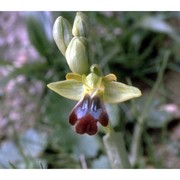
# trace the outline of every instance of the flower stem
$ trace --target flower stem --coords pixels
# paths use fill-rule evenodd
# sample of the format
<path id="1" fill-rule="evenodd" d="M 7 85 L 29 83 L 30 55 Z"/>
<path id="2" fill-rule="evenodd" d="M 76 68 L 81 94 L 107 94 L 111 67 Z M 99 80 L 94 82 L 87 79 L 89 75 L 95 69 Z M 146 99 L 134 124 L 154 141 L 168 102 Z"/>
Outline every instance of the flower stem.
<path id="1" fill-rule="evenodd" d="M 111 126 L 110 124 L 107 129 L 106 127 L 106 134 L 103 138 L 103 140 L 106 150 L 108 156 L 112 167 L 113 168 L 117 169 L 122 168 L 131 168 L 131 166 L 128 158 L 128 154 L 126 150 L 124 141 L 123 134 L 120 132 L 116 133 Z"/>

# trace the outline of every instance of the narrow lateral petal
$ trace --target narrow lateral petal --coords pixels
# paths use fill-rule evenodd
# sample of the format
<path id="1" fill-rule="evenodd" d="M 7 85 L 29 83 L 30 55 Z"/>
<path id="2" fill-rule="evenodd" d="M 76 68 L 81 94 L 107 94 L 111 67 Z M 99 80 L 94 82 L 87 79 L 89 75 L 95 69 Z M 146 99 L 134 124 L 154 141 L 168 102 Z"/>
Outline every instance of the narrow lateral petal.
<path id="1" fill-rule="evenodd" d="M 119 82 L 110 82 L 103 84 L 105 85 L 105 89 L 104 96 L 105 102 L 112 103 L 118 103 L 128 100 L 132 98 L 135 98 L 141 96 L 141 92 L 138 88 L 131 86 L 129 86 Z"/>
<path id="2" fill-rule="evenodd" d="M 64 97 L 72 100 L 76 100 L 78 101 L 82 98 L 84 89 L 83 90 L 83 86 L 82 82 L 74 80 L 66 80 L 64 81 L 60 81 L 51 83 L 47 85 L 48 87 L 49 88 L 60 95 Z"/>
<path id="3" fill-rule="evenodd" d="M 83 82 L 82 81 L 82 76 L 80 74 L 74 73 L 69 73 L 66 75 L 66 79 L 69 80 L 75 80 Z"/>
<path id="4" fill-rule="evenodd" d="M 113 74 L 110 74 L 106 75 L 104 78 L 103 76 L 103 81 L 106 82 L 117 81 L 117 77 Z"/>

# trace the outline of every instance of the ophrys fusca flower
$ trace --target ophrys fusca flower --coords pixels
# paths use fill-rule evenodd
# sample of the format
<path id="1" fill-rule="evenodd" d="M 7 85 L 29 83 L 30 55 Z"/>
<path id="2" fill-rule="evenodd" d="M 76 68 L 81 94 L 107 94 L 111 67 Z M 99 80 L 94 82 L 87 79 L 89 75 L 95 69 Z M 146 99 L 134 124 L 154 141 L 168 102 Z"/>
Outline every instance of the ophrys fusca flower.
<path id="1" fill-rule="evenodd" d="M 82 75 L 75 73 L 67 73 L 65 81 L 60 81 L 48 84 L 49 88 L 62 96 L 73 100 L 80 101 L 76 105 L 71 112 L 69 117 L 69 121 L 71 125 L 75 125 L 75 129 L 77 133 L 82 134 L 86 133 L 90 135 L 96 134 L 98 130 L 97 121 L 103 126 L 108 126 L 109 117 L 106 110 L 105 103 L 118 103 L 134 98 L 141 96 L 141 91 L 135 87 L 126 85 L 117 81 L 115 74 L 109 74 L 105 76 L 100 76 L 93 71 L 88 75 Z"/>

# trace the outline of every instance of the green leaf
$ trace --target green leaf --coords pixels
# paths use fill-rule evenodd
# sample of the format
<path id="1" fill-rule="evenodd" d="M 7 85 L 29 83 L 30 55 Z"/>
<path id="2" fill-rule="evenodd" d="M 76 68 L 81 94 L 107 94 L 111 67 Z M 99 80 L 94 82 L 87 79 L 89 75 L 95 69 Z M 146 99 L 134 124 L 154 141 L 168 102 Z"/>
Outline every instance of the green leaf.
<path id="1" fill-rule="evenodd" d="M 64 98 L 55 93 L 48 93 L 48 99 L 47 104 L 43 104 L 44 107 L 45 105 L 46 110 L 46 114 L 48 127 L 51 127 L 53 131 L 51 133 L 50 132 L 48 137 L 51 141 L 52 137 L 53 139 L 54 140 L 49 143 L 54 147 L 59 147 L 57 148 L 61 151 L 62 150 L 65 152 L 70 152 L 75 142 L 76 145 L 76 136 L 74 136 L 75 132 L 71 129 L 71 126 L 68 121 L 70 111 L 75 105 L 77 103 L 70 100 Z M 42 117 L 42 121 L 44 121 L 44 117 Z"/>
<path id="2" fill-rule="evenodd" d="M 150 104 L 149 105 L 148 111 L 146 115 L 146 119 L 145 120 L 147 127 L 154 128 L 162 128 L 166 125 L 171 121 L 173 120 L 173 115 L 162 109 L 161 108 L 164 103 L 164 100 L 162 96 L 155 96 L 152 100 Z M 139 112 L 139 114 L 142 110 L 142 108 L 146 101 L 148 97 L 148 94 L 146 94 L 141 98 L 139 98 L 136 102 L 136 107 Z"/>
<path id="3" fill-rule="evenodd" d="M 139 26 L 145 29 L 151 30 L 153 31 L 162 33 L 167 34 L 176 40 L 179 40 L 180 39 L 176 33 L 174 29 L 171 25 L 166 22 L 161 18 L 157 16 L 147 16 L 143 18 L 138 22 Z"/>
<path id="4" fill-rule="evenodd" d="M 109 83 L 105 83 L 105 90 L 104 97 L 106 102 L 111 103 L 118 103 L 134 98 L 141 96 L 141 92 L 138 88 L 131 86 L 129 86 L 119 82 L 107 82 Z"/>
<path id="5" fill-rule="evenodd" d="M 101 157 L 94 159 L 96 160 L 93 160 L 91 167 L 94 169 L 105 169 L 110 168 L 110 166 L 109 161 L 107 157 L 103 155 L 99 156 Z"/>
<path id="6" fill-rule="evenodd" d="M 47 56 L 48 53 L 52 51 L 52 34 L 50 29 L 51 27 L 50 19 L 45 12 L 29 12 L 27 13 L 26 14 L 26 20 L 28 32 L 29 37 L 31 42 L 35 47 L 39 53 L 43 56 Z"/>
<path id="7" fill-rule="evenodd" d="M 64 97 L 72 100 L 76 100 L 79 101 L 83 96 L 83 92 L 84 90 L 82 82 L 81 82 L 74 80 L 67 80 L 63 81 L 60 81 L 51 83 L 47 85 L 48 87 L 49 88 L 54 91 L 60 95 Z"/>
<path id="8" fill-rule="evenodd" d="M 47 134 L 40 132 L 34 129 L 29 129 L 29 130 L 24 133 L 24 134 L 20 136 L 20 143 L 23 148 L 24 153 L 29 156 L 36 157 L 41 153 L 46 145 L 47 141 Z"/>
<path id="9" fill-rule="evenodd" d="M 85 157 L 93 158 L 94 157 L 97 155 L 99 148 L 100 150 L 100 145 L 101 145 L 98 138 L 94 137 L 91 137 L 87 135 L 83 135 L 85 136 L 79 136 L 77 144 L 74 146 L 73 150 L 74 152 L 77 156 L 78 157 L 83 154 L 85 155 Z"/>
<path id="10" fill-rule="evenodd" d="M 27 159 L 29 166 L 29 168 L 36 168 L 40 166 L 37 163 L 38 160 L 41 160 L 38 157 L 44 149 L 46 145 L 47 141 L 47 135 L 34 129 L 30 129 L 18 136 L 18 140 L 16 141 L 12 141 L 8 140 L 2 143 L 0 149 L 0 167 L 2 166 L 5 168 L 27 168 L 27 162 L 25 162 L 25 158 Z M 44 161 L 43 160 L 43 164 L 46 165 Z M 18 146 L 18 142 L 17 141 L 19 141 L 19 145 Z M 24 157 L 23 155 L 24 153 Z"/>

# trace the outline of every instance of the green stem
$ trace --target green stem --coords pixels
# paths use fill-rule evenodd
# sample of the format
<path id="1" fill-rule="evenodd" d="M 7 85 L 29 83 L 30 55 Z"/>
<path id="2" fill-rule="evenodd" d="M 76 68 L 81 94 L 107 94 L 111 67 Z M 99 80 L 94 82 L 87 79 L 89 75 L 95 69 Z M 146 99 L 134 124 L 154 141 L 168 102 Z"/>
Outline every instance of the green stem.
<path id="1" fill-rule="evenodd" d="M 144 106 L 144 108 L 141 115 L 140 117 L 139 115 L 138 122 L 135 127 L 132 141 L 131 152 L 131 163 L 134 165 L 138 163 L 138 161 L 140 154 L 141 139 L 143 130 L 146 117 L 147 113 L 148 113 L 149 107 L 153 99 L 153 97 L 158 90 L 160 84 L 162 79 L 163 79 L 163 76 L 165 69 L 166 68 L 169 56 L 170 53 L 168 51 L 165 55 L 164 60 L 163 58 L 163 63 L 159 71 L 156 82 L 155 83 L 152 90 L 149 95 L 147 100 Z"/>
<path id="2" fill-rule="evenodd" d="M 118 169 L 121 168 L 131 168 L 131 166 L 128 158 L 128 154 L 126 150 L 124 141 L 123 134 L 120 132 L 116 133 L 111 126 L 112 125 L 109 125 L 106 131 L 106 135 L 103 137 L 103 141 L 106 149 L 107 154 L 109 158 L 112 168 Z"/>

